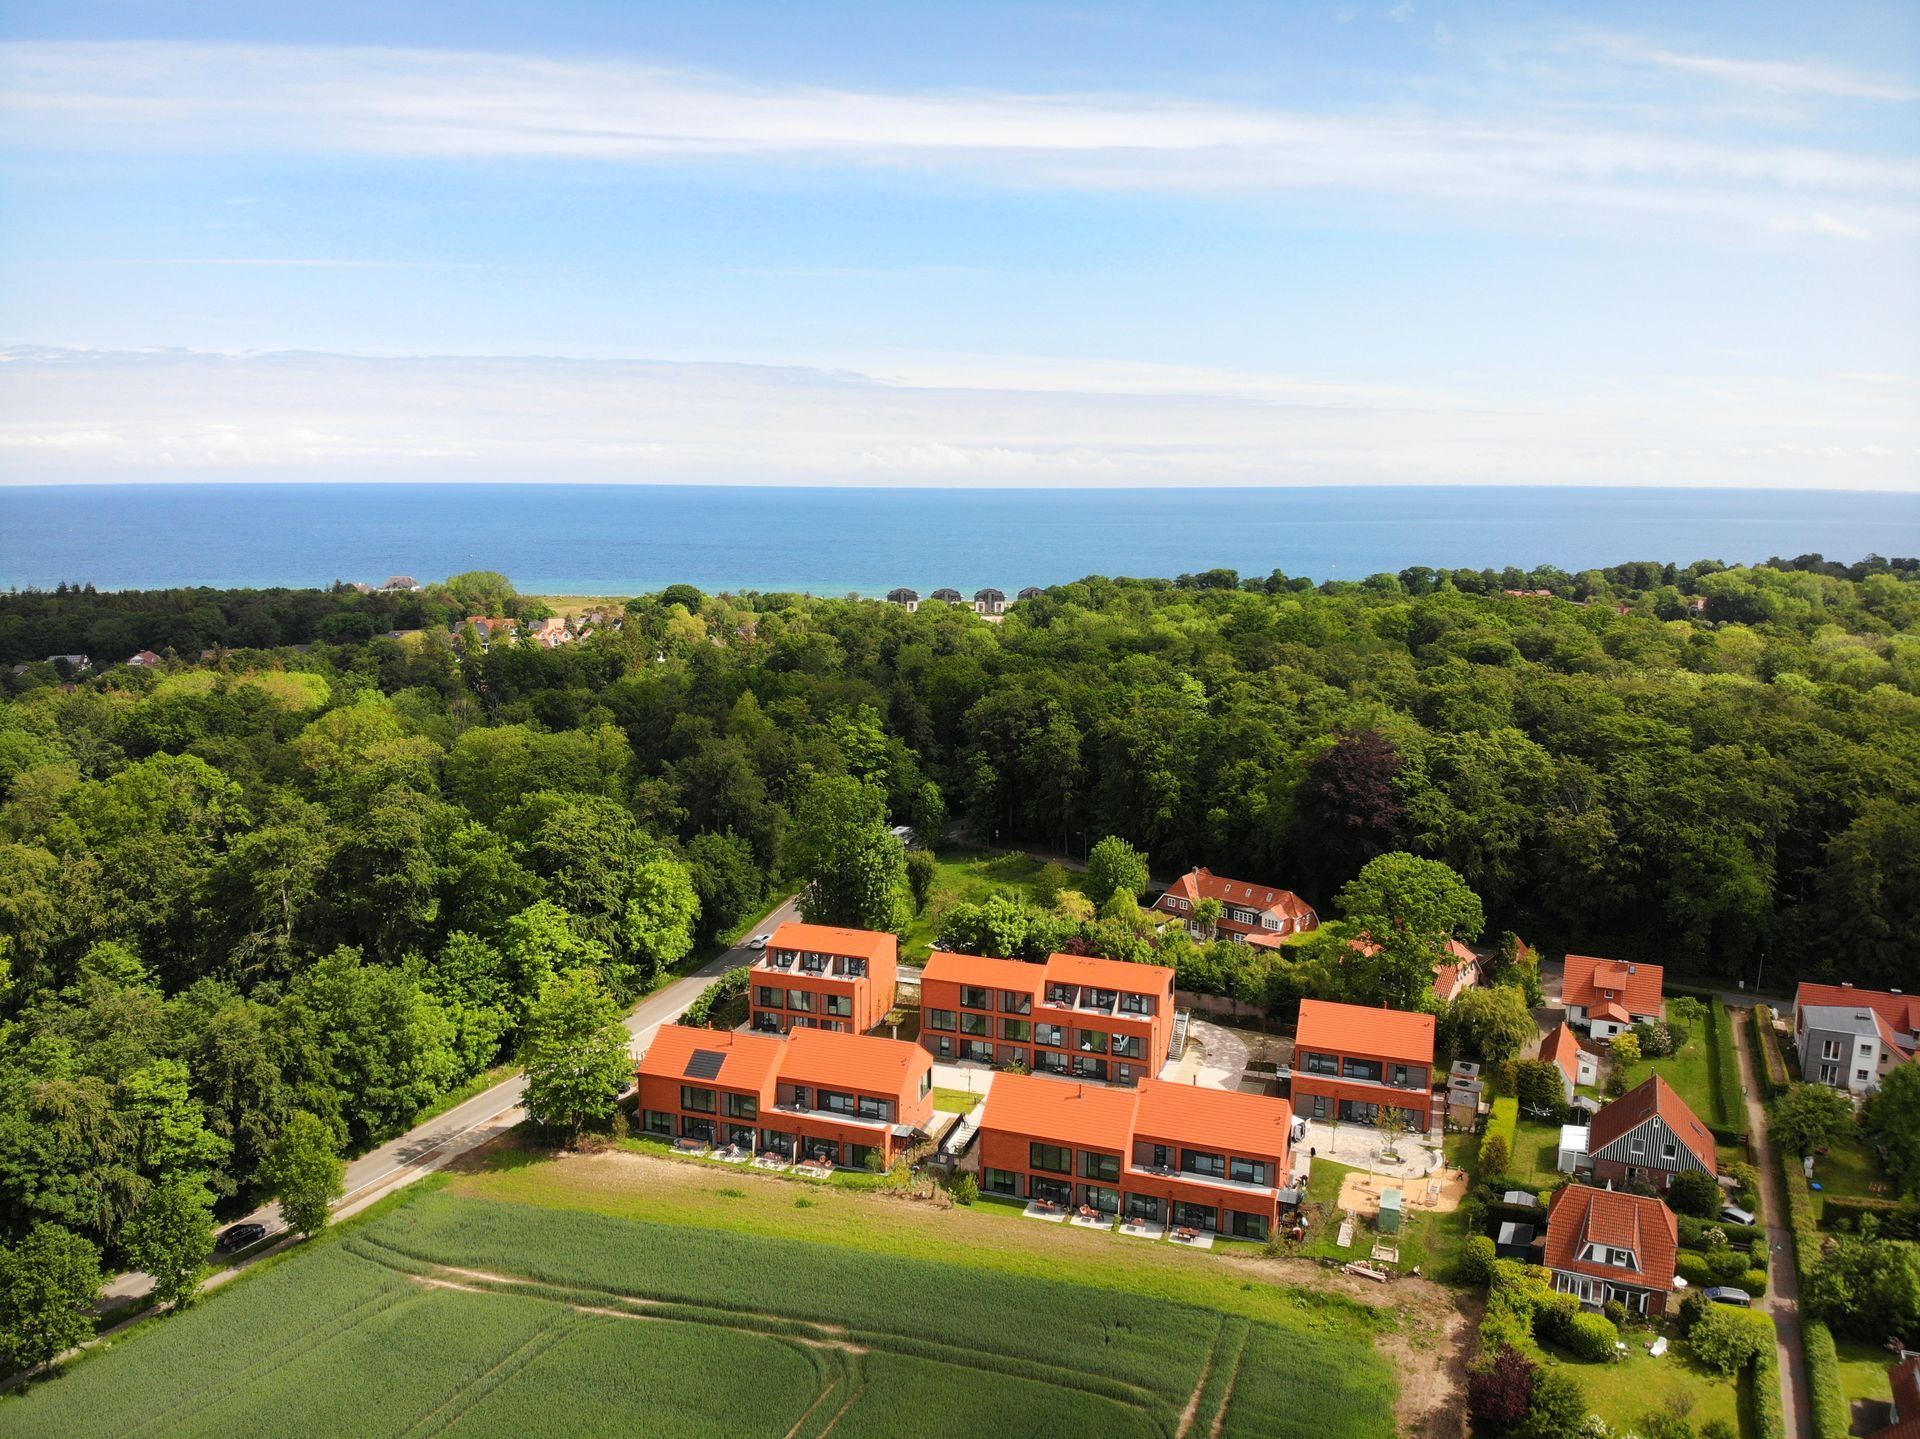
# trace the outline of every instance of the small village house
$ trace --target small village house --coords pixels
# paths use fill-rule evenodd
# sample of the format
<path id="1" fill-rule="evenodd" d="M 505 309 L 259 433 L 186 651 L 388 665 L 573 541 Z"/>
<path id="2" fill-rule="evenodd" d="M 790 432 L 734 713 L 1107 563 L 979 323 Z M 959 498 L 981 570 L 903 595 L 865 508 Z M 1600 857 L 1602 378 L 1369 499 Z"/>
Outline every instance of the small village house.
<path id="1" fill-rule="evenodd" d="M 1565 958 L 1562 994 L 1568 1023 L 1587 1030 L 1595 1040 L 1607 1040 L 1631 1028 L 1634 1023 L 1655 1021 L 1663 1017 L 1664 966 L 1569 954 Z"/>
<path id="2" fill-rule="evenodd" d="M 1573 1183 L 1557 1191 L 1550 1200 L 1544 1260 L 1558 1292 L 1576 1294 L 1586 1306 L 1596 1309 L 1617 1298 L 1630 1312 L 1662 1317 L 1673 1289 L 1678 1250 L 1678 1227 L 1674 1215 L 1660 1199 Z"/>
<path id="3" fill-rule="evenodd" d="M 1220 937 L 1275 948 L 1290 934 L 1314 930 L 1319 922 L 1315 910 L 1293 892 L 1267 885 L 1216 876 L 1205 867 L 1197 867 L 1177 879 L 1156 899 L 1149 910 L 1181 920 L 1196 938 Z M 1222 910 L 1212 932 L 1194 916 L 1195 907 L 1204 900 L 1218 900 Z"/>
<path id="4" fill-rule="evenodd" d="M 1717 1178 L 1719 1158 L 1711 1133 L 1662 1076 L 1656 1074 L 1594 1114 L 1588 1126 L 1588 1149 L 1596 1182 L 1643 1184 L 1665 1192 L 1677 1174 L 1696 1170 Z"/>
<path id="5" fill-rule="evenodd" d="M 1891 1069 L 1920 1055 L 1920 998 L 1897 991 L 1881 992 L 1855 989 L 1851 984 L 1802 984 L 1797 987 L 1793 1011 L 1793 1023 L 1802 1079 L 1862 1096 L 1874 1092 Z"/>

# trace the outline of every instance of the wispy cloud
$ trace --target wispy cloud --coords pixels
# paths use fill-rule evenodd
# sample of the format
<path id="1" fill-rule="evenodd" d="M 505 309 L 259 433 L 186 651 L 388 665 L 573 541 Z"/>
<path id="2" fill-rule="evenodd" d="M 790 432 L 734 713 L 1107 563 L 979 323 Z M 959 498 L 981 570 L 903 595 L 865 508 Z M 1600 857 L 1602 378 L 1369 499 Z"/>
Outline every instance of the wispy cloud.
<path id="1" fill-rule="evenodd" d="M 438 51 L 149 42 L 18 42 L 0 45 L 0 127 L 11 146 L 292 150 L 434 157 L 561 157 L 629 163 L 820 160 L 874 167 L 939 167 L 983 183 L 1260 194 L 1317 189 L 1414 196 L 1438 203 L 1578 206 L 1618 215 L 1671 213 L 1766 230 L 1784 192 L 1804 193 L 1830 213 L 1871 203 L 1882 211 L 1875 230 L 1920 230 L 1920 162 L 1900 156 L 1650 133 L 1540 114 L 1431 112 L 1327 113 L 1234 105 L 1159 95 L 872 92 L 812 86 L 776 86 L 644 65 Z"/>
<path id="2" fill-rule="evenodd" d="M 1375 483 L 1656 484 L 1912 489 L 1920 475 L 1920 419 L 1900 384 L 1865 384 L 1844 377 L 1686 382 L 1659 375 L 1610 392 L 1560 395 L 1399 390 L 1310 377 L 992 357 L 926 357 L 876 377 L 793 367 L 511 358 L 373 358 L 305 353 L 90 352 L 42 349 L 1 352 L 0 471 L 13 483 L 156 479 L 523 479 L 733 483 L 1159 486 Z"/>
<path id="3" fill-rule="evenodd" d="M 1780 94 L 1810 94 L 1840 98 L 1908 102 L 1920 100 L 1920 89 L 1888 77 L 1865 74 L 1818 62 L 1760 60 L 1675 51 L 1636 37 L 1609 34 L 1584 37 L 1582 44 L 1602 51 L 1616 59 L 1700 75 L 1731 85 Z"/>

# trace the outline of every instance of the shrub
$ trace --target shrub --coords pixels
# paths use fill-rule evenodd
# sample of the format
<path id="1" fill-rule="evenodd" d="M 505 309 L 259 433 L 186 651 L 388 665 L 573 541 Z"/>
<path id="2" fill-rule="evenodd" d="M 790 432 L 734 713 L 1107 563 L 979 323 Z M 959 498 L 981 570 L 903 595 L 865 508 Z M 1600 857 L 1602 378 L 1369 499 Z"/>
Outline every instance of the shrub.
<path id="1" fill-rule="evenodd" d="M 1721 1203 L 1721 1189 L 1713 1176 L 1696 1169 L 1674 1176 L 1667 1193 L 1667 1203 L 1677 1213 L 1707 1219 L 1717 1216 Z"/>
<path id="2" fill-rule="evenodd" d="M 1639 1039 L 1632 1031 L 1628 1030 L 1615 1035 L 1611 1042 L 1611 1051 L 1617 1068 L 1623 1069 L 1639 1061 L 1642 1057 Z"/>
<path id="3" fill-rule="evenodd" d="M 1480 1341 L 1483 1351 L 1496 1353 L 1502 1348 L 1524 1349 L 1532 1339 L 1530 1323 L 1510 1312 L 1498 1311 L 1490 1308 L 1480 1326 Z"/>
<path id="4" fill-rule="evenodd" d="M 1772 1321 L 1765 1313 L 1712 1304 L 1697 1320 L 1688 1334 L 1688 1342 L 1697 1359 L 1727 1377 L 1732 1377 L 1755 1360 L 1763 1349 L 1774 1342 Z"/>
<path id="5" fill-rule="evenodd" d="M 1639 1046 L 1640 1054 L 1647 1058 L 1658 1058 L 1670 1056 L 1677 1046 L 1668 1025 L 1661 1021 L 1643 1021 L 1633 1025 L 1632 1029 Z"/>
<path id="6" fill-rule="evenodd" d="M 1706 1236 L 1718 1230 L 1732 1244 L 1747 1246 L 1757 1242 L 1765 1244 L 1765 1236 L 1761 1229 L 1718 1219 L 1706 1220 L 1681 1214 L 1677 1218 L 1681 1244 L 1687 1248 L 1711 1248 Z"/>
<path id="7" fill-rule="evenodd" d="M 1676 1321 L 1683 1337 L 1691 1332 L 1692 1328 L 1712 1306 L 1710 1301 L 1697 1288 L 1690 1288 L 1681 1299 L 1676 1316 Z"/>
<path id="8" fill-rule="evenodd" d="M 1514 1347 L 1502 1346 L 1493 1356 L 1491 1362 L 1471 1373 L 1468 1378 L 1467 1401 L 1469 1412 L 1477 1423 L 1499 1430 L 1511 1429 L 1527 1416 L 1532 1400 L 1537 1368 Z"/>
<path id="9" fill-rule="evenodd" d="M 1573 1329 L 1573 1322 L 1580 1312 L 1580 1303 L 1576 1295 L 1555 1292 L 1545 1297 L 1535 1306 L 1534 1323 L 1535 1337 L 1543 1341 L 1565 1346 L 1569 1344 Z"/>
<path id="10" fill-rule="evenodd" d="M 1462 1245 L 1456 1264 L 1456 1271 L 1460 1282 L 1476 1287 L 1486 1287 L 1492 1278 L 1496 1252 L 1493 1239 L 1485 1235 L 1472 1235 Z"/>
<path id="11" fill-rule="evenodd" d="M 1617 1299 L 1610 1299 L 1603 1305 L 1602 1312 L 1607 1320 L 1615 1325 L 1616 1329 L 1624 1328 L 1628 1321 L 1628 1312 L 1623 1302 Z"/>
<path id="12" fill-rule="evenodd" d="M 1481 1145 L 1478 1172 L 1482 1177 L 1503 1174 L 1513 1152 L 1518 1120 L 1518 1098 L 1511 1095 L 1505 1095 L 1493 1101 L 1486 1131 Z"/>
<path id="13" fill-rule="evenodd" d="M 950 1194 L 956 1204 L 971 1205 L 979 1196 L 979 1186 L 976 1177 L 970 1172 L 963 1171 L 955 1175 L 949 1187 Z"/>
<path id="14" fill-rule="evenodd" d="M 1611 1359 L 1616 1352 L 1615 1347 L 1619 1340 L 1619 1331 L 1613 1323 L 1601 1314 L 1579 1313 L 1572 1320 L 1565 1346 L 1576 1357 L 1589 1362 L 1603 1362 Z"/>
<path id="15" fill-rule="evenodd" d="M 1489 1134 L 1483 1141 L 1480 1151 L 1480 1167 L 1482 1171 L 1498 1175 L 1503 1172 L 1510 1160 L 1508 1141 L 1503 1136 L 1496 1134 Z"/>
<path id="16" fill-rule="evenodd" d="M 688 1007 L 679 1022 L 691 1026 L 706 1026 L 711 1023 L 716 1010 L 723 1008 L 729 1000 L 747 992 L 751 975 L 751 968 L 740 968 L 730 972 L 705 988 Z"/>
<path id="17" fill-rule="evenodd" d="M 1744 1208 L 1752 1209 L 1758 1196 L 1760 1184 L 1758 1171 L 1753 1165 L 1744 1161 L 1733 1161 L 1722 1166 L 1722 1174 L 1733 1181 L 1736 1200 Z"/>
<path id="18" fill-rule="evenodd" d="M 1563 1367 L 1540 1370 L 1535 1379 L 1533 1395 L 1527 1418 L 1515 1432 L 1517 1439 L 1561 1439 L 1579 1432 L 1588 1412 L 1584 1390 L 1576 1378 Z"/>
<path id="19" fill-rule="evenodd" d="M 1851 1432 L 1851 1412 L 1842 1383 L 1837 1352 L 1831 1330 L 1823 1320 L 1805 1319 L 1802 1327 L 1804 1359 L 1816 1439 L 1847 1439 Z"/>

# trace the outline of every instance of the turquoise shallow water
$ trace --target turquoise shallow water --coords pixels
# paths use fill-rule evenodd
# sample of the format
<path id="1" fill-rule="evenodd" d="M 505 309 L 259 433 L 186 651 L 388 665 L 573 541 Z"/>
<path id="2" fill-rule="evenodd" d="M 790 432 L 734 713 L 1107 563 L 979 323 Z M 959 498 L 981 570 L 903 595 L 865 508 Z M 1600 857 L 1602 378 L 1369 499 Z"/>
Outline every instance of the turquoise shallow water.
<path id="1" fill-rule="evenodd" d="M 1833 559 L 1920 554 L 1920 493 L 1458 487 L 1069 491 L 533 485 L 147 484 L 118 486 L 0 487 L 0 585 L 20 587 L 75 581 L 102 587 L 320 585 L 339 579 L 377 582 L 400 571 L 427 581 L 476 567 L 503 570 L 526 592 L 623 594 L 681 581 L 705 588 L 878 593 L 895 586 L 1017 589 L 1096 575 L 1167 576 L 1221 566 L 1263 576 L 1276 568 L 1317 579 L 1358 577 L 1417 564 L 1471 567 L 1554 564 L 1571 571 L 1632 560 L 1745 562 L 1817 551 Z"/>

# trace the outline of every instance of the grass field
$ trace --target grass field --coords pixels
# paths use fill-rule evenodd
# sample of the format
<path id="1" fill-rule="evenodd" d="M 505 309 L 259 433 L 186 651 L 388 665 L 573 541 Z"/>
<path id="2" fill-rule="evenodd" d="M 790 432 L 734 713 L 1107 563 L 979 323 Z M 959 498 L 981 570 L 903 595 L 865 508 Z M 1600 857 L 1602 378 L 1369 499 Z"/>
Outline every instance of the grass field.
<path id="1" fill-rule="evenodd" d="M 1362 1439 L 1395 1434 L 1392 1376 L 1371 1349 L 1369 1317 L 1341 1301 L 1251 1282 L 1207 1255 L 1155 1255 L 1106 1235 L 1107 1267 L 1063 1256 L 1012 1284 L 993 1244 L 947 1243 L 938 1259 L 914 1253 L 883 1220 L 893 1205 L 865 1196 L 765 1183 L 715 1187 L 705 1170 L 609 1155 L 610 1170 L 522 1161 L 452 1180 L 279 1265 L 0 1406 L 0 1431 L 12 1436 L 425 1435 L 447 1431 L 522 1439 L 624 1432 L 661 1436 L 888 1436 L 976 1429 L 1061 1436 L 1321 1436 Z M 660 1173 L 665 1203 L 635 1190 L 620 1207 L 651 1218 L 599 1213 L 573 1176 Z M 1014 1239 L 1000 1257 L 1061 1236 L 1054 1227 L 954 1210 L 931 1217 Z M 1123 1288 L 1131 1258 L 1143 1283 Z M 1177 1295 L 1229 1300 L 1208 1306 Z M 697 1214 L 733 1223 L 688 1223 Z"/>
<path id="2" fill-rule="evenodd" d="M 1587 1364 L 1557 1353 L 1585 1390 L 1590 1408 L 1618 1431 L 1629 1432 L 1650 1414 L 1684 1410 L 1696 1429 L 1708 1421 L 1720 1418 L 1744 1436 L 1749 1434 L 1740 1393 L 1751 1381 L 1743 1374 L 1737 1384 L 1698 1364 L 1687 1351 L 1684 1343 L 1670 1339 L 1670 1352 L 1656 1359 L 1647 1354 L 1648 1335 L 1643 1331 L 1625 1336 L 1630 1352 L 1614 1363 Z"/>
<path id="3" fill-rule="evenodd" d="M 1876 1159 L 1858 1139 L 1851 1138 L 1829 1147 L 1828 1153 L 1816 1157 L 1812 1180 L 1822 1187 L 1812 1194 L 1816 1218 L 1824 1218 L 1824 1197 L 1831 1195 L 1865 1198 L 1889 1198 L 1890 1191 Z"/>
<path id="4" fill-rule="evenodd" d="M 935 1109 L 964 1115 L 980 1103 L 982 1096 L 978 1093 L 966 1090 L 935 1087 L 932 1093 L 932 1101 Z"/>
<path id="5" fill-rule="evenodd" d="M 1836 1345 L 1842 1391 L 1850 1404 L 1861 1400 L 1891 1401 L 1891 1385 L 1888 1370 L 1895 1357 L 1884 1348 L 1849 1339 L 1837 1339 Z"/>
<path id="6" fill-rule="evenodd" d="M 1009 891 L 1026 898 L 1043 863 L 1023 853 L 990 854 L 971 851 L 945 851 L 937 853 L 938 869 L 926 906 L 905 932 L 900 948 L 901 958 L 917 962 L 926 958 L 945 915 L 956 903 L 982 901 L 997 891 Z"/>

